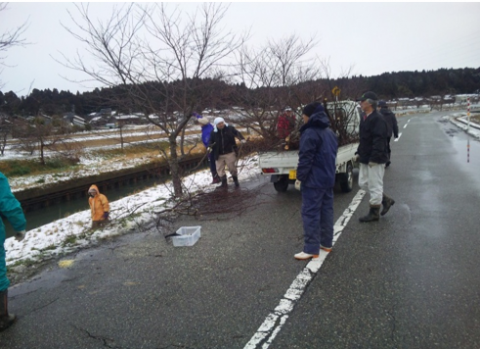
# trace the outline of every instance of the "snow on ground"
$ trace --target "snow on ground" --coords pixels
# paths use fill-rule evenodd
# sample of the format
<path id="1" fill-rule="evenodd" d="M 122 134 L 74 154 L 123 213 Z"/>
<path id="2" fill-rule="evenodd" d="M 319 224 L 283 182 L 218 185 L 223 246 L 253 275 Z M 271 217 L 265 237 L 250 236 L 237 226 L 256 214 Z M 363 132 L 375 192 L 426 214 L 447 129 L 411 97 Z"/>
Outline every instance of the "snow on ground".
<path id="1" fill-rule="evenodd" d="M 447 116 L 445 116 L 444 119 L 448 119 L 450 122 L 466 132 L 468 134 L 477 139 L 480 139 L 480 125 L 473 122 L 470 123 L 470 127 L 468 127 L 467 113 L 457 113 Z"/>
<path id="2" fill-rule="evenodd" d="M 95 155 L 93 155 L 89 152 L 99 149 L 105 150 L 112 149 L 120 149 L 121 145 L 116 145 L 86 148 L 80 159 L 77 170 L 68 172 L 30 176 L 21 176 L 8 179 L 13 193 L 23 190 L 40 186 L 72 180 L 74 178 L 80 178 L 132 168 L 145 164 L 150 163 L 154 160 L 151 156 L 141 156 L 133 158 L 124 158 L 123 160 L 113 162 L 109 159 L 102 159 Z M 2 160 L 23 158 L 28 159 L 37 158 L 38 156 L 34 154 L 34 156 L 16 151 L 6 151 L 5 155 L 1 158 Z M 201 133 L 185 136 L 186 143 L 190 146 L 197 144 L 195 149 L 204 149 L 204 145 L 201 142 Z M 150 142 L 158 142 L 158 139 L 154 139 L 135 142 L 128 142 L 129 146 L 137 143 L 142 144 Z M 87 136 L 76 140 L 83 140 L 93 139 Z M 247 135 L 242 127 L 238 129 L 246 136 Z M 49 157 L 52 153 L 46 151 L 46 157 Z M 160 159 L 164 156 L 158 153 L 157 157 Z"/>
<path id="3" fill-rule="evenodd" d="M 4 244 L 7 251 L 7 265 L 11 266 L 27 260 L 36 261 L 47 259 L 52 256 L 64 254 L 90 245 L 107 238 L 128 233 L 143 223 L 151 222 L 155 217 L 153 211 L 161 207 L 168 207 L 168 201 L 171 197 L 172 190 L 171 185 L 167 183 L 146 190 L 111 203 L 111 216 L 112 223 L 102 229 L 94 231 L 90 229 L 91 224 L 90 211 L 86 210 L 29 231 L 23 241 L 19 242 L 9 237 Z M 82 162 L 85 168 L 76 172 L 53 175 L 31 176 L 16 178 L 9 180 L 13 191 L 17 188 L 29 186 L 38 186 L 40 182 L 44 184 L 64 180 L 132 167 L 152 159 L 140 157 L 128 162 L 120 162 L 113 165 L 111 161 L 86 158 Z M 191 192 L 199 190 L 210 191 L 216 187 L 210 185 L 211 177 L 209 170 L 204 170 L 184 178 L 184 185 Z M 240 182 L 259 176 L 257 155 L 240 161 L 239 162 L 239 176 Z M 443 117 L 466 131 L 466 125 L 454 118 L 465 116 L 467 113 L 458 113 Z M 480 124 L 479 128 L 471 127 L 468 133 L 475 137 L 480 138 Z"/>
<path id="4" fill-rule="evenodd" d="M 111 223 L 102 229 L 92 231 L 90 210 L 81 211 L 67 217 L 28 231 L 24 240 L 20 242 L 16 241 L 13 237 L 6 239 L 5 244 L 7 266 L 12 266 L 28 260 L 35 262 L 66 253 L 88 246 L 104 239 L 134 231 L 137 226 L 153 221 L 155 217 L 154 210 L 169 206 L 168 200 L 172 197 L 173 190 L 169 182 L 146 190 L 110 203 L 110 217 Z M 189 192 L 201 191 L 209 192 L 215 189 L 215 185 L 210 185 L 211 175 L 209 170 L 204 170 L 193 174 L 183 179 L 183 183 Z M 238 166 L 239 170 L 238 176 L 241 182 L 259 176 L 257 155 L 248 158 L 239 160 Z"/>
<path id="5" fill-rule="evenodd" d="M 153 161 L 152 156 L 141 156 L 133 158 L 125 158 L 122 160 L 113 162 L 108 159 L 102 159 L 97 156 L 90 155 L 90 151 L 97 148 L 88 148 L 80 158 L 77 170 L 73 171 L 51 174 L 43 174 L 32 176 L 21 176 L 8 179 L 13 193 L 26 189 L 65 181 L 69 181 L 74 178 L 79 178 L 97 175 L 102 173 L 113 172 L 136 167 Z M 200 140 L 198 135 L 191 135 L 184 138 L 191 144 L 197 143 L 197 149 L 205 149 Z M 1 159 L 11 159 L 18 158 L 18 152 L 6 152 L 6 156 Z M 119 145 L 101 146 L 102 151 L 122 147 Z M 38 158 L 35 156 L 22 154 L 22 158 Z M 159 159 L 163 157 L 159 152 L 157 156 Z M 147 143 L 148 141 L 140 141 L 137 143 Z M 137 142 L 129 142 L 130 146 Z M 51 154 L 47 151 L 46 158 Z M 159 140 L 157 140 L 150 140 L 151 143 Z"/>

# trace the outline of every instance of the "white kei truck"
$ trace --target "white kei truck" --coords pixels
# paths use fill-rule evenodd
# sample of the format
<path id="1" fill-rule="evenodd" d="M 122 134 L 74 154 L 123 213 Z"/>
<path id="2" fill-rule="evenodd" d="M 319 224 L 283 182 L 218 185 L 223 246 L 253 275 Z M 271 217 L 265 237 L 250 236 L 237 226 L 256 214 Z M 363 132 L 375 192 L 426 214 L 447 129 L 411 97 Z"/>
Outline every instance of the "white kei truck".
<path id="1" fill-rule="evenodd" d="M 337 128 L 336 135 L 350 141 L 340 143 L 336 158 L 336 180 L 343 192 L 350 192 L 353 187 L 353 170 L 355 163 L 355 156 L 358 146 L 358 137 L 361 114 L 361 110 L 357 102 L 350 101 L 339 101 L 327 103 L 327 110 L 329 115 L 335 120 Z M 279 151 L 268 151 L 259 153 L 259 165 L 262 175 L 269 175 L 276 191 L 281 192 L 285 192 L 288 188 L 289 184 L 294 184 L 296 179 L 296 171 L 298 163 L 298 150 L 283 150 Z"/>

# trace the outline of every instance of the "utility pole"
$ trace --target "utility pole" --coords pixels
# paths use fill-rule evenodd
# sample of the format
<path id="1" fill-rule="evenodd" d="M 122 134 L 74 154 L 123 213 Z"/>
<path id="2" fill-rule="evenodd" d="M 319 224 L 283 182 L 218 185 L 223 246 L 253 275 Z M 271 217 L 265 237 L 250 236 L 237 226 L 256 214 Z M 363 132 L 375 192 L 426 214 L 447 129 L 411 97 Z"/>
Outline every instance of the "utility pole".
<path id="1" fill-rule="evenodd" d="M 470 97 L 468 97 L 467 100 L 467 121 L 468 119 L 467 128 L 467 135 L 470 129 Z M 468 136 L 467 143 L 467 163 L 471 162 L 470 161 L 470 136 Z"/>
<path id="2" fill-rule="evenodd" d="M 467 100 L 467 118 L 468 122 L 467 127 L 467 133 L 470 129 L 470 97 L 468 97 Z"/>

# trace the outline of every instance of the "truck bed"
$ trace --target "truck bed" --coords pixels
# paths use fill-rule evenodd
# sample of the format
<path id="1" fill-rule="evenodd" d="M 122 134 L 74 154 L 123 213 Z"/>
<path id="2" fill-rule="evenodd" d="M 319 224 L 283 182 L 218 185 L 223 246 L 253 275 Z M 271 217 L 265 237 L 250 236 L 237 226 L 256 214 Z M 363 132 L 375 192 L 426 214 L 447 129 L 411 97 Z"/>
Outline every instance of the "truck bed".
<path id="1" fill-rule="evenodd" d="M 259 167 L 263 174 L 268 175 L 276 175 L 289 174 L 291 170 L 296 170 L 298 163 L 298 150 L 293 150 L 291 151 L 285 151 L 267 152 L 259 153 Z M 352 160 L 358 147 L 358 143 L 352 143 L 338 148 L 336 160 L 336 172 L 339 173 L 343 172 L 343 168 L 347 162 Z"/>

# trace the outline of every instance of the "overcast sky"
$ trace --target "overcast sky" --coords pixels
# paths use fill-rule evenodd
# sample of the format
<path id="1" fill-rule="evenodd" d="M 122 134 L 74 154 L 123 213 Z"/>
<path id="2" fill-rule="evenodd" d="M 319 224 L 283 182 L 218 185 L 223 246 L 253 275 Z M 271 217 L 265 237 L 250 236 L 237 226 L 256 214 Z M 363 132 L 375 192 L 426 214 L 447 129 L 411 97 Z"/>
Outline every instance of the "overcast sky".
<path id="1" fill-rule="evenodd" d="M 314 53 L 329 63 L 332 77 L 337 76 L 352 67 L 352 75 L 376 75 L 384 72 L 433 70 L 443 68 L 480 67 L 480 3 L 293 3 L 283 2 L 249 3 L 236 2 L 231 4 L 223 24 L 226 29 L 240 33 L 250 29 L 251 33 L 250 45 L 261 45 L 269 39 L 281 39 L 294 33 L 306 40 L 314 34 L 319 41 Z M 1 71 L 0 80 L 3 84 L 2 92 L 13 90 L 18 95 L 29 94 L 30 88 L 68 90 L 72 92 L 91 90 L 96 86 L 91 83 L 83 84 L 68 81 L 64 77 L 78 81 L 87 77 L 60 65 L 52 57 L 61 58 L 60 52 L 73 56 L 80 46 L 62 26 L 61 22 L 67 25 L 69 20 L 67 10 L 76 11 L 72 3 L 9 3 L 7 10 L 0 12 L 0 34 L 27 21 L 28 26 L 23 36 L 31 44 L 24 47 L 14 47 L 3 54 L 8 65 Z M 91 3 L 96 14 L 108 18 L 114 3 Z M 193 9 L 199 3 L 179 3 L 179 7 Z"/>

